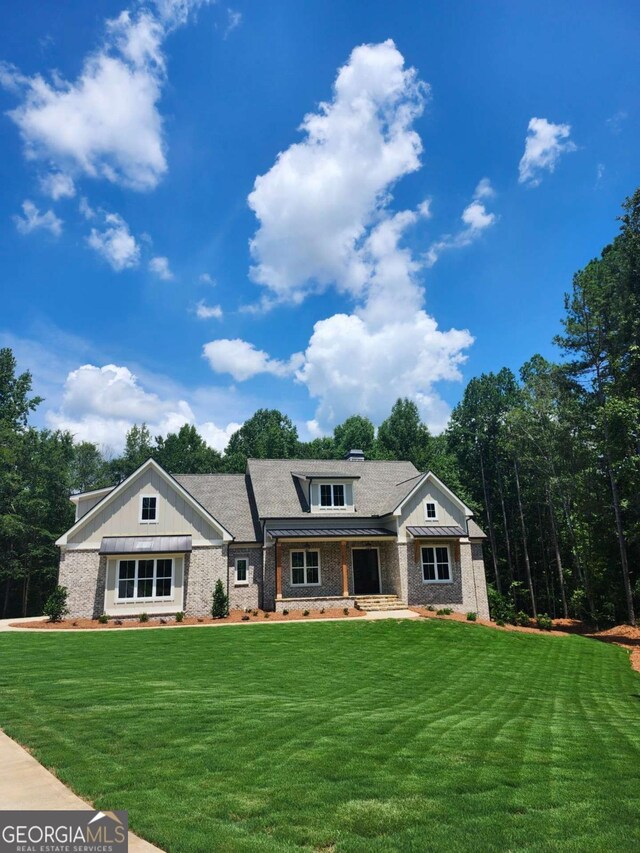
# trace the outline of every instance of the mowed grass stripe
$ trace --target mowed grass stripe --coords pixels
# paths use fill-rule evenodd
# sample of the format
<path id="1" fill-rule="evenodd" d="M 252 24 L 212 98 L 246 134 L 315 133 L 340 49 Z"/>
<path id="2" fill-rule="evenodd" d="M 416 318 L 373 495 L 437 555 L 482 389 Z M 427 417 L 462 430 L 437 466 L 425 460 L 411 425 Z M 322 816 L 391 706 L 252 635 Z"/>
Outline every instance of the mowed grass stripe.
<path id="1" fill-rule="evenodd" d="M 621 649 L 576 637 L 561 638 L 511 633 L 435 620 L 407 621 L 333 623 L 89 634 L 8 634 L 0 636 L 0 725 L 77 791 L 104 809 L 128 808 L 133 829 L 165 849 L 175 852 L 334 849 L 339 851 L 434 850 L 612 851 L 637 849 L 640 844 L 640 680 Z"/>

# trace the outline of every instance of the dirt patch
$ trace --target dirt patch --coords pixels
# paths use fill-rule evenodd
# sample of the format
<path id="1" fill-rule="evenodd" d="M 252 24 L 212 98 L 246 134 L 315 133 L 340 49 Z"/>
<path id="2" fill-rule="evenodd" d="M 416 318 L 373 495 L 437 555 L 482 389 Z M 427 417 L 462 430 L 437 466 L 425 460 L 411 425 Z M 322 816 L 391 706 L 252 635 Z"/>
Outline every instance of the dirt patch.
<path id="1" fill-rule="evenodd" d="M 11 623 L 9 627 L 54 630 L 94 630 L 98 629 L 115 630 L 122 628 L 140 628 L 177 627 L 199 625 L 207 625 L 211 626 L 236 623 L 284 622 L 298 620 L 312 621 L 363 616 L 363 611 L 350 608 L 346 614 L 342 608 L 327 608 L 325 612 L 310 610 L 306 616 L 302 610 L 290 610 L 287 615 L 259 610 L 247 612 L 240 610 L 231 611 L 228 616 L 222 619 L 214 619 L 210 617 L 198 617 L 186 616 L 180 623 L 172 616 L 160 617 L 150 616 L 148 622 L 140 622 L 137 617 L 110 618 L 108 622 L 104 624 L 92 619 L 69 619 L 58 622 L 51 622 L 45 619 L 38 621 Z"/>

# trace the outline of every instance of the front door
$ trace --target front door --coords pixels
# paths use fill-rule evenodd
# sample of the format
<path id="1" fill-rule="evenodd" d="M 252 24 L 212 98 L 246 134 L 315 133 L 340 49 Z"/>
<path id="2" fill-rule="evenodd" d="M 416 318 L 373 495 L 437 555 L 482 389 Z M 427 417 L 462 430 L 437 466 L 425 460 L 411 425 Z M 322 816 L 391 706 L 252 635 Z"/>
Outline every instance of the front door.
<path id="1" fill-rule="evenodd" d="M 374 548 L 369 549 L 361 548 L 352 549 L 354 585 L 354 591 L 355 595 L 380 594 L 380 585 L 378 559 L 378 551 Z"/>

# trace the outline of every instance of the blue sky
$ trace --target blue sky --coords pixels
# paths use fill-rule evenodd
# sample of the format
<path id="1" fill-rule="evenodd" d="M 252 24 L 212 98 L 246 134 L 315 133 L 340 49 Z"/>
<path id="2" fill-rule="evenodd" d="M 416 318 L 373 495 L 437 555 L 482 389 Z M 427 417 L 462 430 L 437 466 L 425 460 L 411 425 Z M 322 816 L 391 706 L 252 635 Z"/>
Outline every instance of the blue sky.
<path id="1" fill-rule="evenodd" d="M 278 407 L 292 416 L 304 438 L 323 433 L 355 411 L 380 422 L 399 393 L 415 399 L 431 428 L 441 430 L 470 377 L 506 365 L 516 369 L 536 351 L 554 358 L 551 338 L 559 331 L 563 296 L 573 276 L 614 234 L 621 201 L 638 186 L 640 14 L 636 3 L 404 2 L 207 3 L 196 0 L 152 0 L 127 6 L 117 2 L 23 3 L 5 5 L 0 44 L 0 134 L 2 299 L 0 345 L 10 345 L 46 400 L 37 419 L 117 450 L 130 424 L 144 420 L 158 433 L 193 421 L 212 444 L 222 449 L 230 433 L 259 407 Z"/>

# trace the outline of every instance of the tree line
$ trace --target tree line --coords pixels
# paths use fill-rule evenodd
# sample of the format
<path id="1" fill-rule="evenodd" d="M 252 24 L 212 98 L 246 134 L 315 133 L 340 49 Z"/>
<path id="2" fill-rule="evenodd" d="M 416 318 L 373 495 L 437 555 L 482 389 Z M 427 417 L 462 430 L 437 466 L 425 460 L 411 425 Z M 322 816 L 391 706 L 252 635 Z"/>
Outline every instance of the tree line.
<path id="1" fill-rule="evenodd" d="M 623 620 L 635 624 L 636 605 L 640 592 L 640 317 L 640 189 L 624 203 L 619 233 L 600 255 L 576 273 L 566 300 L 562 334 L 555 339 L 561 357 L 556 364 L 534 354 L 515 375 L 508 367 L 470 380 L 444 434 L 432 436 L 412 401 L 400 398 L 378 428 L 366 417 L 355 414 L 336 427 L 331 435 L 303 443 L 291 418 L 276 409 L 260 409 L 233 434 L 223 454 L 208 446 L 192 424 L 165 436 L 152 436 L 146 424 L 134 425 L 128 433 L 123 452 L 109 459 L 92 442 L 75 442 L 69 433 L 35 428 L 28 419 L 43 400 L 31 395 L 31 374 L 16 375 L 16 361 L 10 349 L 0 350 L 0 610 L 3 616 L 38 613 L 55 584 L 58 561 L 55 539 L 74 522 L 68 494 L 117 484 L 151 456 L 171 473 L 244 472 L 247 458 L 342 458 L 351 448 L 361 448 L 369 459 L 410 460 L 420 471 L 433 470 L 475 511 L 488 536 L 485 556 L 493 609 L 578 617 L 600 627 Z"/>

